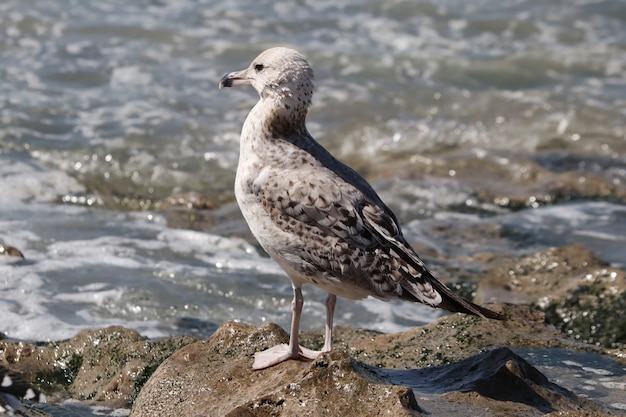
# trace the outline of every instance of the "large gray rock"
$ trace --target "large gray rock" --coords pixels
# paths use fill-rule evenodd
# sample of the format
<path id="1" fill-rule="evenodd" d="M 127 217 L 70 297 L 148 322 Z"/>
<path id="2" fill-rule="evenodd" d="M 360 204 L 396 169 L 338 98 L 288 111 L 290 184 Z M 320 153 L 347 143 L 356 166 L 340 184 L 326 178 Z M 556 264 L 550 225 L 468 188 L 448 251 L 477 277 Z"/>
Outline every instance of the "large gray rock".
<path id="1" fill-rule="evenodd" d="M 342 344 L 330 354 L 323 354 L 314 362 L 289 361 L 261 371 L 251 370 L 253 352 L 288 341 L 287 333 L 275 325 L 254 327 L 232 322 L 224 325 L 210 338 L 186 346 L 163 362 L 148 381 L 135 401 L 130 417 L 163 416 L 353 416 L 412 416 L 427 413 L 450 416 L 484 415 L 537 416 L 552 412 L 559 412 L 569 416 L 603 416 L 600 407 L 593 402 L 580 398 L 551 382 L 536 369 L 507 348 L 497 348 L 452 364 L 429 368 L 392 370 L 361 362 L 350 357 L 346 345 Z M 372 334 L 366 340 L 389 337 Z"/>
<path id="2" fill-rule="evenodd" d="M 283 330 L 274 325 L 254 327 L 231 322 L 222 326 L 211 338 L 189 345 L 168 358 L 155 372 L 144 387 L 133 407 L 132 416 L 303 416 L 348 415 L 368 416 L 377 414 L 381 407 L 396 416 L 412 416 L 411 408 L 416 408 L 415 399 L 409 389 L 396 386 L 389 386 L 368 382 L 355 371 L 351 360 L 345 352 L 340 350 L 321 357 L 315 362 L 290 361 L 275 367 L 261 371 L 252 371 L 252 354 L 261 347 L 285 342 L 289 339 Z"/>

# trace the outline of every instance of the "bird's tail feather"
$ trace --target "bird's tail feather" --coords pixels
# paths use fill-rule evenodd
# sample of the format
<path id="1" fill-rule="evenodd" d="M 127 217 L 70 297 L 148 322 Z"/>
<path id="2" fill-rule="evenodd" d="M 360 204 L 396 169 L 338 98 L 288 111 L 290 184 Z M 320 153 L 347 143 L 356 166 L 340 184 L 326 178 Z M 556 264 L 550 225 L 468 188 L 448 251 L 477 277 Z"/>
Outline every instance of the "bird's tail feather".
<path id="1" fill-rule="evenodd" d="M 506 317 L 489 309 L 476 304 L 456 294 L 441 282 L 433 277 L 433 278 L 430 282 L 441 295 L 443 301 L 435 307 L 454 312 L 459 312 L 478 316 L 485 318 L 500 320 L 507 320 Z"/>
<path id="2" fill-rule="evenodd" d="M 479 317 L 500 320 L 507 320 L 506 317 L 489 309 L 476 304 L 456 294 L 445 285 L 437 279 L 426 269 L 423 272 L 420 279 L 424 280 L 431 284 L 434 289 L 440 294 L 442 301 L 438 305 L 427 303 L 433 307 L 440 308 L 452 312 L 457 312 L 479 316 Z M 424 301 L 417 297 L 413 292 L 411 288 L 406 287 L 401 298 L 411 301 L 424 303 Z"/>

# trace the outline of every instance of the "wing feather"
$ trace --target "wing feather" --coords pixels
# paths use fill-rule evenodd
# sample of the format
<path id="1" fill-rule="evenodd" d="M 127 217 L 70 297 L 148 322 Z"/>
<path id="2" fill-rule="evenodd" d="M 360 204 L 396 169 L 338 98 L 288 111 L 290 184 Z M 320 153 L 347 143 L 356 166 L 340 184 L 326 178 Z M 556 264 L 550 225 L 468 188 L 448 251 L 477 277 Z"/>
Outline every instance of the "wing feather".
<path id="1" fill-rule="evenodd" d="M 349 298 L 358 298 L 369 295 L 386 300 L 393 298 L 409 300 L 452 311 L 499 319 L 505 319 L 500 315 L 457 296 L 431 273 L 403 236 L 398 220 L 367 182 L 357 173 L 328 154 L 317 148 L 322 157 L 318 162 L 307 151 L 302 158 L 308 165 L 293 167 L 275 168 L 263 175 L 264 181 L 255 181 L 254 193 L 276 227 L 292 236 L 301 236 L 286 250 L 291 252 L 290 259 L 300 260 L 301 264 L 296 269 L 303 270 L 311 276 L 311 282 L 319 284 L 313 277 L 322 277 L 340 285 L 334 287 L 344 292 L 336 294 Z"/>
<path id="2" fill-rule="evenodd" d="M 298 180 L 288 179 L 286 175 L 277 171 L 270 176 L 284 180 L 268 181 L 258 186 L 258 195 L 264 202 L 264 207 L 276 225 L 287 233 L 308 235 L 307 244 L 302 243 L 299 247 L 293 248 L 306 264 L 315 268 L 311 273 L 329 274 L 345 282 L 364 287 L 375 296 L 385 299 L 401 297 L 435 306 L 441 303 L 441 298 L 429 281 L 422 278 L 426 267 L 408 245 L 402 235 L 400 227 L 394 215 L 380 200 L 375 202 L 367 198 L 360 190 L 348 183 L 341 181 L 331 172 L 317 168 L 314 175 L 309 175 L 304 169 Z M 322 240 L 323 244 L 313 245 L 317 250 L 310 250 L 311 242 L 317 238 Z"/>

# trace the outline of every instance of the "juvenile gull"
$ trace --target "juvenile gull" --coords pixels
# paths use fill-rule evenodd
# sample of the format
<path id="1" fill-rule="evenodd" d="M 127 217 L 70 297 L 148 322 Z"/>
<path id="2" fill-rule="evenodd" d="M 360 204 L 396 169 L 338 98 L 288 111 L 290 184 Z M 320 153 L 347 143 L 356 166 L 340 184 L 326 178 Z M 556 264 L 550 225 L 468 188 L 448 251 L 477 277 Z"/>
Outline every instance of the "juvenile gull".
<path id="1" fill-rule="evenodd" d="M 45 395 L 40 392 L 23 379 L 20 375 L 10 370 L 4 366 L 0 364 L 0 414 L 15 415 L 16 413 L 20 415 L 29 415 L 31 414 L 19 412 L 24 407 L 18 398 L 21 398 L 32 401 L 41 402 L 46 402 Z"/>
<path id="2" fill-rule="evenodd" d="M 253 369 L 263 369 L 290 359 L 315 359 L 322 352 L 329 352 L 332 348 L 333 315 L 337 296 L 358 300 L 370 296 L 385 300 L 396 298 L 425 304 L 433 307 L 495 319 L 505 319 L 501 315 L 459 297 L 433 276 L 404 237 L 395 214 L 386 206 L 368 182 L 355 171 L 337 160 L 310 135 L 305 126 L 305 120 L 313 93 L 313 71 L 303 55 L 292 49 L 277 47 L 262 52 L 246 69 L 224 75 L 219 84 L 220 88 L 251 84 L 259 94 L 260 99 L 247 116 L 241 132 L 240 154 L 235 183 L 235 195 L 240 208 L 253 234 L 267 253 L 283 268 L 291 280 L 294 293 L 290 341 L 255 354 Z M 321 352 L 309 350 L 298 345 L 298 333 L 303 301 L 301 286 L 308 283 L 327 291 L 325 341 Z"/>

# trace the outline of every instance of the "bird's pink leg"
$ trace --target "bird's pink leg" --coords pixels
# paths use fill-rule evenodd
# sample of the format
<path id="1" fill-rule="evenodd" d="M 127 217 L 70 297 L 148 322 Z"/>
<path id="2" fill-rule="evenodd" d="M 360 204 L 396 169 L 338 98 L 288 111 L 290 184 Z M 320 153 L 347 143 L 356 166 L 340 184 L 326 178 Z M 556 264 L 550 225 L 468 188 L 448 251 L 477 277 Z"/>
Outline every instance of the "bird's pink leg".
<path id="1" fill-rule="evenodd" d="M 327 315 L 325 333 L 325 341 L 323 349 L 322 347 L 322 352 L 330 352 L 332 349 L 332 345 L 333 323 L 334 313 L 336 302 L 336 295 L 328 293 L 329 294 L 326 300 L 326 309 Z"/>
<path id="2" fill-rule="evenodd" d="M 299 327 L 303 305 L 304 301 L 302 293 L 301 288 L 294 287 L 294 298 L 292 302 L 292 317 L 290 338 L 289 345 L 289 351 L 291 355 L 291 358 L 296 359 L 299 357 L 299 352 L 300 348 L 299 343 Z"/>
<path id="3" fill-rule="evenodd" d="M 294 298 L 292 302 L 292 314 L 291 331 L 289 345 L 283 344 L 278 345 L 261 352 L 254 353 L 255 359 L 253 365 L 253 370 L 258 370 L 270 367 L 290 359 L 306 359 L 313 360 L 317 358 L 321 352 L 315 351 L 299 346 L 298 339 L 299 327 L 303 304 L 304 301 L 300 287 L 294 287 Z"/>

